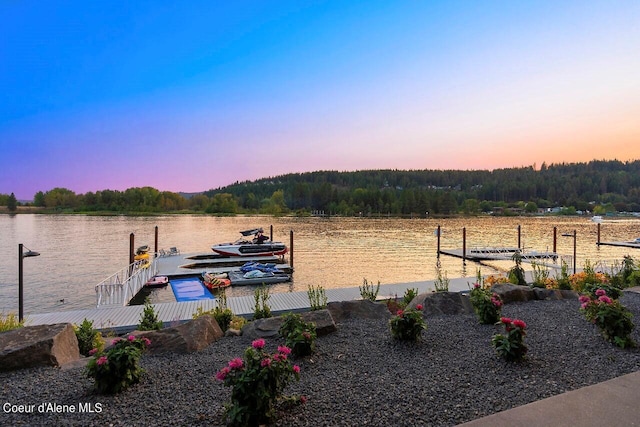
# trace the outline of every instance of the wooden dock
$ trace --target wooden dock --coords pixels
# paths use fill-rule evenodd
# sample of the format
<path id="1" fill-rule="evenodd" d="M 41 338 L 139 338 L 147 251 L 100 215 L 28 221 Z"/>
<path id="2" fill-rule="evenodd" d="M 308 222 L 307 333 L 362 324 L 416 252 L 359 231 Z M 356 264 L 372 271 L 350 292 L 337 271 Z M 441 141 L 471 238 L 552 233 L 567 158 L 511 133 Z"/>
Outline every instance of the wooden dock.
<path id="1" fill-rule="evenodd" d="M 134 330 L 140 322 L 144 306 L 133 306 L 100 308 L 27 315 L 25 325 L 30 326 L 46 324 L 69 323 L 79 325 L 85 319 L 93 321 L 94 328 L 107 332 L 113 332 L 119 334 Z M 206 311 L 213 309 L 217 304 L 217 300 L 204 300 L 199 301 L 164 303 L 153 304 L 159 319 L 166 326 L 177 324 L 190 320 L 199 307 Z M 289 312 L 298 312 L 310 310 L 310 304 L 307 292 L 274 293 L 270 295 L 269 304 L 271 311 L 276 315 Z M 377 299 L 384 299 L 397 296 L 402 297 L 407 289 L 417 289 L 419 293 L 434 290 L 433 281 L 381 285 Z M 253 316 L 255 300 L 254 296 L 228 297 L 227 304 L 234 314 L 248 318 Z M 328 302 L 344 301 L 361 299 L 359 287 L 335 289 L 324 289 Z M 468 291 L 470 284 L 474 282 L 475 278 L 450 279 L 449 290 L 455 292 Z"/>
<path id="2" fill-rule="evenodd" d="M 247 262 L 276 263 L 278 268 L 289 273 L 293 271 L 290 265 L 285 263 L 282 257 L 273 256 L 263 257 L 249 257 L 227 258 L 217 256 L 212 253 L 210 254 L 194 253 L 192 254 L 181 254 L 173 256 L 158 257 L 154 261 L 157 265 L 157 274 L 170 277 L 179 276 L 201 275 L 204 272 L 211 272 L 218 273 L 227 272 L 238 268 Z"/>
<path id="3" fill-rule="evenodd" d="M 446 255 L 465 259 L 473 262 L 488 261 L 511 261 L 514 254 L 517 248 L 473 248 L 464 253 L 462 249 L 441 249 L 439 253 Z M 521 253 L 522 259 L 524 261 L 529 261 L 537 259 L 558 259 L 558 254 L 554 252 L 525 251 Z"/>
<path id="4" fill-rule="evenodd" d="M 598 245 L 607 246 L 625 247 L 629 248 L 640 249 L 640 242 L 639 242 L 612 241 L 614 242 L 597 242 Z"/>

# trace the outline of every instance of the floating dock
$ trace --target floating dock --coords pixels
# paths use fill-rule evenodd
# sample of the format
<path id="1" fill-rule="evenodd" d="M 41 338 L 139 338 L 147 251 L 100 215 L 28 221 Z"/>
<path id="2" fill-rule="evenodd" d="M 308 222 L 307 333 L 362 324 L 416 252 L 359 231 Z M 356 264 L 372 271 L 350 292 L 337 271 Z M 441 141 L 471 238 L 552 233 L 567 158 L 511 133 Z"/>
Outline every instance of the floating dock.
<path id="1" fill-rule="evenodd" d="M 492 260 L 495 261 L 508 261 L 512 259 L 518 248 L 504 247 L 486 247 L 482 248 L 474 248 L 464 252 L 463 249 L 441 249 L 439 253 L 446 255 L 465 259 L 471 261 L 476 262 Z M 520 253 L 523 261 L 529 261 L 533 259 L 552 259 L 554 260 L 558 258 L 558 254 L 553 252 L 525 251 Z"/>
<path id="2" fill-rule="evenodd" d="M 630 242 L 620 241 L 615 241 L 611 242 L 597 242 L 598 245 L 605 246 L 627 247 L 628 248 L 640 249 L 640 242 L 636 242 L 634 241 Z"/>

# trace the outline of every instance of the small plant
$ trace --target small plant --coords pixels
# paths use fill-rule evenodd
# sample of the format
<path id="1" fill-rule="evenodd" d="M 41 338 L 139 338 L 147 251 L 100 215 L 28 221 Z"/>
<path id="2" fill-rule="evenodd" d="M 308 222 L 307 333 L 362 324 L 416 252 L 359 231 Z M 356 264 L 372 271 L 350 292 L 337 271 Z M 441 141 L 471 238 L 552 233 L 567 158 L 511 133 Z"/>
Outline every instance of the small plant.
<path id="1" fill-rule="evenodd" d="M 229 328 L 230 323 L 234 316 L 232 310 L 228 307 L 227 302 L 226 295 L 223 290 L 218 297 L 218 305 L 212 309 L 207 311 L 203 311 L 202 307 L 198 307 L 196 311 L 192 316 L 193 320 L 204 315 L 208 315 L 213 316 L 223 332 L 226 332 Z"/>
<path id="2" fill-rule="evenodd" d="M 556 278 L 558 289 L 565 290 L 571 290 L 571 283 L 569 279 L 568 266 L 567 262 L 563 259 L 561 262 L 561 266 L 560 273 L 556 275 Z"/>
<path id="3" fill-rule="evenodd" d="M 522 256 L 519 250 L 517 250 L 512 257 L 512 259 L 515 263 L 515 266 L 510 269 L 508 273 L 509 282 L 513 284 L 520 285 L 526 285 L 525 271 L 522 266 Z"/>
<path id="4" fill-rule="evenodd" d="M 304 322 L 302 318 L 299 314 L 289 313 L 284 316 L 284 321 L 279 330 L 279 334 L 285 339 L 285 345 L 291 349 L 293 355 L 301 357 L 312 354 L 315 350 L 315 343 L 317 335 L 315 323 L 309 322 Z"/>
<path id="5" fill-rule="evenodd" d="M 524 342 L 524 338 L 526 335 L 526 323 L 522 320 L 503 317 L 499 321 L 504 325 L 505 331 L 505 335 L 501 334 L 494 335 L 492 339 L 492 343 L 498 354 L 509 361 L 521 361 L 525 356 L 528 349 Z"/>
<path id="6" fill-rule="evenodd" d="M 324 309 L 327 307 L 327 299 L 324 288 L 320 286 L 315 287 L 310 285 L 307 292 L 310 303 L 310 307 L 312 311 Z"/>
<path id="7" fill-rule="evenodd" d="M 533 278 L 532 287 L 546 288 L 549 283 L 549 270 L 543 265 L 537 262 L 533 262 L 531 263 L 533 270 Z"/>
<path id="8" fill-rule="evenodd" d="M 630 336 L 635 326 L 633 322 L 633 314 L 618 301 L 607 296 L 606 290 L 598 289 L 593 297 L 589 295 L 584 295 L 580 296 L 581 307 L 580 309 L 586 319 L 597 325 L 605 339 L 622 348 L 635 347 L 635 343 Z"/>
<path id="9" fill-rule="evenodd" d="M 288 358 L 291 351 L 287 346 L 279 346 L 275 354 L 268 354 L 264 349 L 265 343 L 264 339 L 257 339 L 245 350 L 244 357 L 232 359 L 229 363 L 216 374 L 216 378 L 223 382 L 225 386 L 231 387 L 231 402 L 225 405 L 225 419 L 231 426 L 254 426 L 268 424 L 275 420 L 277 411 L 277 402 L 282 401 L 289 403 L 293 401 L 300 403 L 305 401 L 304 397 L 283 397 L 283 392 L 292 379 L 299 380 L 300 368 L 296 365 L 292 365 Z"/>
<path id="10" fill-rule="evenodd" d="M 264 318 L 269 318 L 272 316 L 268 301 L 270 297 L 268 288 L 261 286 L 255 290 L 254 294 L 255 302 L 253 320 Z"/>
<path id="11" fill-rule="evenodd" d="M 398 310 L 395 316 L 390 319 L 391 334 L 394 339 L 406 341 L 417 341 L 420 339 L 422 331 L 427 329 L 422 312 L 423 306 L 419 303 L 415 309 Z"/>
<path id="12" fill-rule="evenodd" d="M 478 319 L 481 324 L 495 324 L 500 318 L 503 304 L 502 300 L 498 294 L 482 287 L 481 283 L 475 283 L 469 294 L 471 303 Z"/>
<path id="13" fill-rule="evenodd" d="M 416 288 L 408 288 L 410 289 L 406 289 L 403 298 L 402 302 L 404 306 L 406 306 L 411 303 L 411 302 L 418 294 L 418 289 Z"/>
<path id="14" fill-rule="evenodd" d="M 379 291 L 380 285 L 380 281 L 378 281 L 377 285 L 378 286 L 374 287 L 373 283 L 369 284 L 366 278 L 363 278 L 363 284 L 359 288 L 361 297 L 365 300 L 376 301 Z"/>
<path id="15" fill-rule="evenodd" d="M 101 351 L 96 348 L 92 349 L 89 354 L 93 356 L 89 361 L 86 368 L 87 376 L 94 379 L 94 390 L 101 394 L 113 394 L 121 391 L 138 382 L 144 372 L 139 365 L 139 360 L 144 351 L 151 343 L 149 339 L 145 338 L 140 338 L 130 335 L 127 339 L 117 338 L 112 342 L 112 346 L 105 352 Z"/>
<path id="16" fill-rule="evenodd" d="M 93 328 L 93 322 L 85 318 L 80 325 L 74 325 L 74 329 L 78 342 L 80 354 L 84 356 L 89 356 L 92 349 L 97 349 L 101 352 L 104 347 L 104 340 L 100 332 Z"/>
<path id="17" fill-rule="evenodd" d="M 241 330 L 243 326 L 247 323 L 247 320 L 243 317 L 234 315 L 229 325 L 229 329 L 240 330 Z"/>
<path id="18" fill-rule="evenodd" d="M 446 271 L 443 272 L 440 266 L 436 266 L 436 274 L 437 276 L 435 282 L 434 280 L 434 285 L 436 292 L 448 292 L 449 288 L 449 280 Z"/>
<path id="19" fill-rule="evenodd" d="M 153 305 L 151 305 L 148 299 L 146 299 L 144 305 L 143 313 L 141 315 L 141 319 L 137 329 L 143 331 L 160 330 L 163 326 L 163 322 L 159 321 Z"/>
<path id="20" fill-rule="evenodd" d="M 20 323 L 17 316 L 13 313 L 9 313 L 5 315 L 0 313 L 0 332 L 2 332 L 20 328 L 24 326 L 24 319 Z"/>

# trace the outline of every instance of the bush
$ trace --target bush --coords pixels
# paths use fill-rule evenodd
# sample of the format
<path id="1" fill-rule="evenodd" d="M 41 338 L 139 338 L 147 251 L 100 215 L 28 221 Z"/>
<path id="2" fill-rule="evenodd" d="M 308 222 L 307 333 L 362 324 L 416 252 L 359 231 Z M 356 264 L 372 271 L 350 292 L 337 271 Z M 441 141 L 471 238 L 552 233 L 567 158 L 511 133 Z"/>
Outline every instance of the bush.
<path id="1" fill-rule="evenodd" d="M 80 325 L 74 325 L 74 329 L 78 342 L 80 354 L 84 356 L 89 356 L 92 349 L 96 349 L 101 352 L 104 347 L 104 340 L 100 332 L 93 328 L 93 322 L 85 318 Z"/>
<path id="2" fill-rule="evenodd" d="M 162 329 L 163 323 L 159 321 L 153 305 L 151 305 L 148 299 L 145 300 L 143 313 L 141 315 L 141 319 L 137 329 L 141 331 L 145 331 L 158 330 Z"/>
<path id="3" fill-rule="evenodd" d="M 284 321 L 279 330 L 279 334 L 285 339 L 285 345 L 291 349 L 293 355 L 301 357 L 312 354 L 315 350 L 315 343 L 317 335 L 315 323 L 309 322 L 304 322 L 299 314 L 289 313 L 283 316 Z"/>
<path id="4" fill-rule="evenodd" d="M 310 303 L 310 307 L 312 311 L 320 310 L 327 307 L 327 298 L 324 289 L 320 286 L 315 287 L 309 285 L 307 293 Z"/>
<path id="5" fill-rule="evenodd" d="M 527 285 L 524 268 L 523 270 L 522 265 L 522 256 L 520 252 L 516 251 L 512 257 L 516 265 L 510 269 L 508 273 L 509 282 L 513 284 L 520 285 Z"/>
<path id="6" fill-rule="evenodd" d="M 362 299 L 365 300 L 376 301 L 380 286 L 379 280 L 375 289 L 373 284 L 369 284 L 366 278 L 363 278 L 363 284 L 359 288 Z"/>
<path id="7" fill-rule="evenodd" d="M 253 320 L 264 318 L 269 318 L 272 316 L 268 301 L 270 297 L 268 288 L 261 286 L 255 290 L 254 294 L 255 302 Z"/>
<path id="8" fill-rule="evenodd" d="M 427 329 L 422 312 L 423 306 L 418 304 L 415 309 L 398 310 L 395 316 L 391 318 L 389 322 L 392 336 L 394 339 L 406 341 L 417 341 L 420 339 L 422 330 Z"/>
<path id="9" fill-rule="evenodd" d="M 213 316 L 223 332 L 227 331 L 234 316 L 232 310 L 227 306 L 227 302 L 226 295 L 223 290 L 218 298 L 218 305 L 212 309 L 207 311 L 203 311 L 202 307 L 198 307 L 196 312 L 192 316 L 193 320 L 204 315 L 208 315 Z"/>
<path id="10" fill-rule="evenodd" d="M 410 289 L 406 289 L 403 298 L 402 302 L 405 307 L 412 302 L 414 298 L 418 295 L 418 289 L 416 288 L 408 288 Z"/>
<path id="11" fill-rule="evenodd" d="M 231 388 L 231 402 L 225 405 L 225 419 L 231 426 L 256 426 L 270 423 L 275 420 L 277 412 L 276 404 L 284 399 L 283 392 L 292 379 L 299 380 L 299 374 L 300 368 L 296 365 L 292 366 L 288 358 L 291 351 L 288 347 L 280 346 L 277 353 L 269 354 L 264 351 L 265 339 L 257 339 L 245 350 L 244 359 L 240 358 L 233 359 L 216 374 L 216 378 Z M 295 397 L 291 400 L 298 402 L 304 402 L 304 397 Z"/>
<path id="12" fill-rule="evenodd" d="M 473 307 L 475 313 L 478 319 L 481 324 L 494 324 L 499 321 L 503 304 L 499 294 L 493 293 L 488 289 L 483 288 L 480 283 L 475 283 L 470 292 L 470 301 Z"/>
<path id="13" fill-rule="evenodd" d="M 603 289 L 597 289 L 593 298 L 589 295 L 582 295 L 580 298 L 581 306 L 580 310 L 584 315 L 586 319 L 598 326 L 605 339 L 622 348 L 635 347 L 635 343 L 630 336 L 634 328 L 633 317 L 632 313 L 618 301 L 609 297 Z"/>
<path id="14" fill-rule="evenodd" d="M 121 391 L 138 382 L 144 372 L 139 365 L 139 359 L 146 348 L 150 345 L 150 341 L 146 338 L 140 338 L 130 335 L 127 339 L 117 338 L 112 342 L 112 346 L 104 353 L 96 348 L 92 349 L 89 353 L 93 356 L 89 361 L 86 368 L 87 376 L 94 379 L 94 390 L 101 394 L 113 394 Z"/>
<path id="15" fill-rule="evenodd" d="M 504 325 L 505 331 L 505 335 L 501 334 L 497 334 L 492 337 L 492 343 L 498 354 L 509 361 L 521 361 L 525 356 L 528 349 L 524 342 L 524 338 L 526 335 L 526 325 L 524 321 L 517 319 L 513 319 L 502 317 L 499 321 Z"/>

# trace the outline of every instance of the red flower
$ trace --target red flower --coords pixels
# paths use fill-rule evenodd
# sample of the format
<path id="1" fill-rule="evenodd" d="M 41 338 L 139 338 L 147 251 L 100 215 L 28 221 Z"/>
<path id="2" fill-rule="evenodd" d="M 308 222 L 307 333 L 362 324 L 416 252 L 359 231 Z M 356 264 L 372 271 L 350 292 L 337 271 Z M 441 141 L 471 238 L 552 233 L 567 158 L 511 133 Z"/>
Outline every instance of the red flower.
<path id="1" fill-rule="evenodd" d="M 506 325 L 510 325 L 512 323 L 512 319 L 505 317 L 501 317 L 500 321 L 504 324 Z"/>
<path id="2" fill-rule="evenodd" d="M 519 319 L 515 319 L 514 321 L 513 319 L 513 325 L 518 328 L 523 329 L 523 330 L 526 329 L 526 323 L 523 321 Z"/>
<path id="3" fill-rule="evenodd" d="M 417 304 L 416 307 L 417 310 L 421 310 L 423 309 L 423 305 L 421 304 Z"/>

